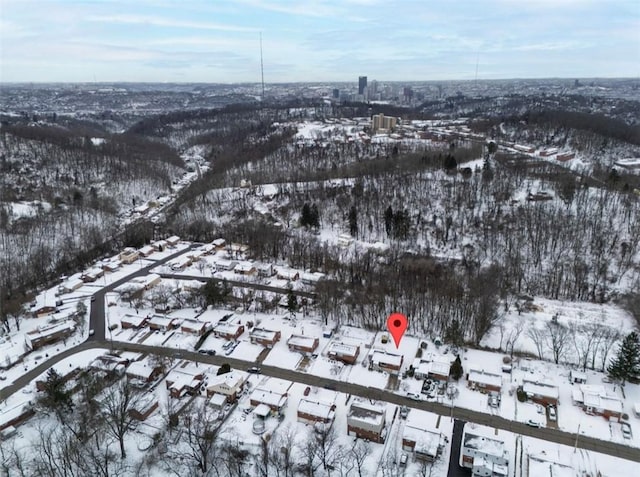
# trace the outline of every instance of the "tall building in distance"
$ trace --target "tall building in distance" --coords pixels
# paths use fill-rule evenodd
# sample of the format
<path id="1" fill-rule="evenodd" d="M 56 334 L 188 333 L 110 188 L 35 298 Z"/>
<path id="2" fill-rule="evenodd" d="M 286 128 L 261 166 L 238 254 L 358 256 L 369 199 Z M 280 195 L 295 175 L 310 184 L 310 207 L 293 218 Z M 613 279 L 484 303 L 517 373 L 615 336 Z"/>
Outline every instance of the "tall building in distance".
<path id="1" fill-rule="evenodd" d="M 359 77 L 358 86 L 358 94 L 360 95 L 364 95 L 367 85 L 367 76 L 361 76 Z"/>

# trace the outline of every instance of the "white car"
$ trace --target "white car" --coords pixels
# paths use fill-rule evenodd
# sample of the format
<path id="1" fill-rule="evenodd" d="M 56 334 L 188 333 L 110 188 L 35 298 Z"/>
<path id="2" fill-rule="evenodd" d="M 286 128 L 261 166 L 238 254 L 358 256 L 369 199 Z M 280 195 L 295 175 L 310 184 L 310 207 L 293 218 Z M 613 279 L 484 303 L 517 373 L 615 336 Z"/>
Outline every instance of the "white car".
<path id="1" fill-rule="evenodd" d="M 95 334 L 95 330 L 94 329 L 90 329 L 89 332 L 89 336 L 93 336 Z"/>
<path id="2" fill-rule="evenodd" d="M 549 414 L 549 420 L 553 422 L 555 422 L 557 419 L 556 407 L 550 406 L 548 410 Z"/>

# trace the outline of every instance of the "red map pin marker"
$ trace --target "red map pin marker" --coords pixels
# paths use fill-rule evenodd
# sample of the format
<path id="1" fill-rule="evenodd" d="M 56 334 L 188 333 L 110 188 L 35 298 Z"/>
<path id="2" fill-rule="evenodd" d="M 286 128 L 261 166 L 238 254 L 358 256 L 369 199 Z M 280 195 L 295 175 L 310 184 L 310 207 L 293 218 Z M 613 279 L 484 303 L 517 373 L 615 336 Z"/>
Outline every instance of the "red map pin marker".
<path id="1" fill-rule="evenodd" d="M 408 326 L 408 320 L 404 314 L 398 313 L 392 313 L 389 317 L 387 321 L 387 327 L 393 338 L 397 349 L 398 348 L 401 340 Z"/>

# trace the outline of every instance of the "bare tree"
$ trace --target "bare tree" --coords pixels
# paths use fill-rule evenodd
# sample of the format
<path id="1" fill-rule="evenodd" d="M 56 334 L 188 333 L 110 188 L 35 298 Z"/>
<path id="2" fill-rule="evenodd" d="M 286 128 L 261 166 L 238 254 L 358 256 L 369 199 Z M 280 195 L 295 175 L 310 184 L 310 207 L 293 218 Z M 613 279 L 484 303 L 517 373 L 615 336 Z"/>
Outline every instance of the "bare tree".
<path id="1" fill-rule="evenodd" d="M 301 457 L 300 469 L 306 477 L 313 477 L 316 475 L 316 471 L 323 465 L 319 457 L 319 444 L 316 438 L 310 432 L 305 438 L 300 440 L 298 446 L 298 450 Z"/>
<path id="2" fill-rule="evenodd" d="M 527 335 L 533 342 L 537 350 L 538 358 L 542 360 L 544 355 L 546 339 L 546 329 L 541 329 L 535 328 L 533 325 L 527 329 Z"/>
<path id="3" fill-rule="evenodd" d="M 212 475 L 218 475 L 213 473 L 218 454 L 216 446 L 216 441 L 218 426 L 217 417 L 211 408 L 207 406 L 205 400 L 200 400 L 200 402 L 190 407 L 183 419 L 184 429 L 180 441 L 182 445 L 178 451 L 183 458 L 189 461 L 191 470 L 197 469 L 199 475 L 205 476 Z"/>
<path id="4" fill-rule="evenodd" d="M 509 354 L 510 358 L 513 360 L 514 349 L 516 344 L 520 337 L 524 329 L 524 325 L 522 321 L 518 321 L 505 335 L 505 352 Z"/>
<path id="5" fill-rule="evenodd" d="M 364 466 L 372 450 L 370 444 L 360 439 L 359 438 L 349 452 L 352 457 L 359 477 L 363 477 Z"/>
<path id="6" fill-rule="evenodd" d="M 591 324 L 586 324 L 582 325 L 579 325 L 571 330 L 572 341 L 578 359 L 578 363 L 584 372 L 588 365 L 590 358 L 595 355 L 595 348 L 599 338 L 599 333 L 595 325 Z"/>
<path id="7" fill-rule="evenodd" d="M 136 428 L 139 421 L 132 416 L 132 412 L 141 402 L 142 394 L 137 391 L 126 379 L 121 379 L 105 391 L 104 397 L 100 400 L 100 411 L 104 419 L 107 431 L 111 435 L 119 442 L 121 458 L 126 458 L 126 452 L 124 444 L 125 435 Z"/>
<path id="8" fill-rule="evenodd" d="M 318 444 L 318 456 L 322 464 L 324 470 L 330 475 L 336 464 L 342 457 L 343 453 L 333 426 L 325 425 L 315 425 L 314 430 L 315 438 Z"/>
<path id="9" fill-rule="evenodd" d="M 550 321 L 545 325 L 547 343 L 550 349 L 555 363 L 558 364 L 561 358 L 563 358 L 571 336 L 569 329 L 564 325 L 554 321 Z"/>

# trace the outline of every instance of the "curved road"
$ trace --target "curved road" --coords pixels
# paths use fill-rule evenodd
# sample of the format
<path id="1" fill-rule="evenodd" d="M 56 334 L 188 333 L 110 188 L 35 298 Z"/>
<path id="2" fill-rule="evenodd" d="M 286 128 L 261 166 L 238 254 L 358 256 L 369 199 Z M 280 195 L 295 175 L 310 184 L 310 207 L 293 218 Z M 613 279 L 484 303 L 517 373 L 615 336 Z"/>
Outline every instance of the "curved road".
<path id="1" fill-rule="evenodd" d="M 261 365 L 262 374 L 304 384 L 329 388 L 340 392 L 428 411 L 447 417 L 452 414 L 451 408 L 438 403 L 412 400 L 385 390 L 335 380 L 281 368 Z M 521 423 L 508 420 L 500 417 L 466 409 L 454 407 L 453 414 L 454 419 L 474 422 L 515 433 L 569 446 L 575 446 L 575 434 L 548 428 L 533 428 Z M 126 342 L 114 342 L 113 347 L 119 350 L 150 353 L 170 357 L 178 357 L 207 364 L 220 365 L 227 362 L 234 368 L 244 370 L 255 365 L 255 363 L 224 356 L 209 356 L 194 352 Z M 95 334 L 92 340 L 65 351 L 34 368 L 0 391 L 0 401 L 14 393 L 44 372 L 52 365 L 80 351 L 96 348 L 111 349 L 112 343 L 102 340 L 97 340 Z M 578 447 L 588 450 L 602 453 L 640 463 L 640 449 L 581 435 L 578 440 Z"/>

